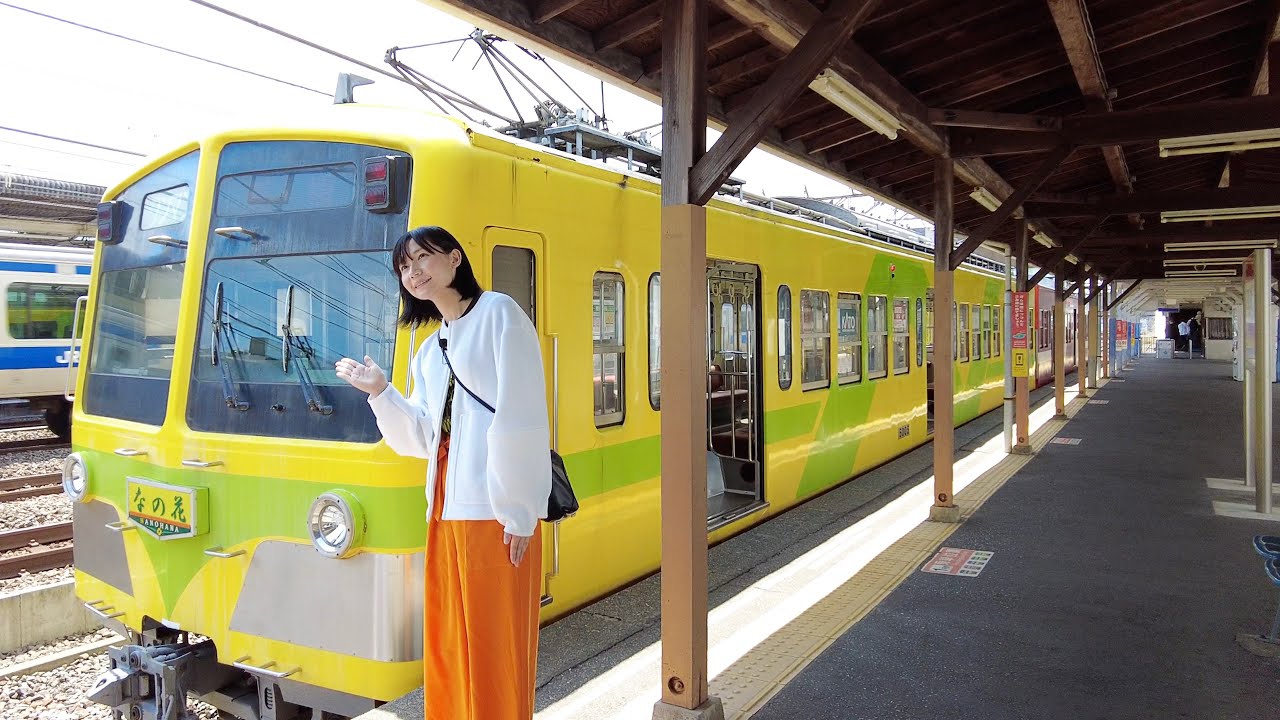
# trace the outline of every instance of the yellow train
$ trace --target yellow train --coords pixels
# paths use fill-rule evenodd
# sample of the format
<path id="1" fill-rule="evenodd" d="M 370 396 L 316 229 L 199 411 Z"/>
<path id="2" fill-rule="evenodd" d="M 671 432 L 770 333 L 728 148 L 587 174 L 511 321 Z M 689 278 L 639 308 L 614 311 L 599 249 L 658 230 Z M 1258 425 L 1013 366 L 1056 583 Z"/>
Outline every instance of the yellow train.
<path id="1" fill-rule="evenodd" d="M 425 464 L 394 455 L 381 441 L 363 394 L 332 376 L 335 358 L 372 356 L 403 390 L 410 351 L 427 333 L 397 329 L 397 280 L 388 269 L 388 249 L 407 227 L 444 225 L 465 244 L 483 286 L 511 294 L 528 311 L 543 339 L 553 434 L 581 501 L 581 511 L 545 535 L 544 620 L 550 620 L 657 569 L 659 554 L 659 188 L 656 181 L 422 112 L 342 104 L 293 126 L 234 130 L 191 143 L 151 162 L 109 191 L 99 210 L 99 230 L 75 409 L 74 451 L 64 470 L 64 486 L 75 502 L 76 592 L 108 625 L 138 644 L 118 653 L 91 696 L 124 712 L 169 707 L 191 692 L 236 718 L 282 717 L 310 708 L 348 717 L 420 685 Z M 708 211 L 708 528 L 712 541 L 726 538 L 928 440 L 932 259 L 928 254 L 729 199 L 717 199 Z M 1001 403 L 1003 275 L 967 265 L 956 277 L 956 422 L 963 423 Z"/>

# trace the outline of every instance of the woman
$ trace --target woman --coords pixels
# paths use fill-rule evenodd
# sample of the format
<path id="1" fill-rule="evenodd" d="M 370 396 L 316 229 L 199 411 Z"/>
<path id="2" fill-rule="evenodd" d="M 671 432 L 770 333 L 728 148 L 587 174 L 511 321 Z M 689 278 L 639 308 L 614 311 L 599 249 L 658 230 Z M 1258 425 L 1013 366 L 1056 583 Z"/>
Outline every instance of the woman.
<path id="1" fill-rule="evenodd" d="M 551 480 L 545 387 L 539 343 L 535 329 L 520 307 L 505 294 L 481 291 L 461 244 L 446 230 L 433 226 L 416 228 L 398 239 L 392 254 L 393 270 L 401 278 L 402 326 L 418 326 L 437 320 L 443 325 L 421 345 L 408 370 L 414 392 L 407 399 L 389 384 L 385 372 L 366 356 L 361 363 L 346 357 L 336 363 L 336 375 L 366 393 L 384 438 L 396 453 L 428 459 L 425 623 L 424 628 L 425 717 L 429 720 L 516 720 L 533 717 L 540 596 L 541 550 L 539 519 L 545 515 Z"/>

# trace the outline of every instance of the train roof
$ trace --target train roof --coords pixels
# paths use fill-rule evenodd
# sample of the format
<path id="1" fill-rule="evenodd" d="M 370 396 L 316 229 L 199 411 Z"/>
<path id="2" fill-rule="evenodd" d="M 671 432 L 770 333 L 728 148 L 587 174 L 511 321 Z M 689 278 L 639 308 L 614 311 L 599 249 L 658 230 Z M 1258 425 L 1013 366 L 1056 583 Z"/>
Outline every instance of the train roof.
<path id="1" fill-rule="evenodd" d="M 0 242 L 0 261 L 14 261 L 65 264 L 90 265 L 93 257 L 93 248 L 87 248 L 35 245 L 19 243 L 8 243 Z"/>

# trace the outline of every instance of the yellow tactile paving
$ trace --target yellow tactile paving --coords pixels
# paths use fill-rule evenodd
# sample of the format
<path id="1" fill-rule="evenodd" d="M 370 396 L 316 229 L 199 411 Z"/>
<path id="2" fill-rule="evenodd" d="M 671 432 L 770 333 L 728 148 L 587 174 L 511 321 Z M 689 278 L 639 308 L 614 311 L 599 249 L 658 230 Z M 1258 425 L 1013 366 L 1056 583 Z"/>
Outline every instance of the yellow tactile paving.
<path id="1" fill-rule="evenodd" d="M 845 583 L 741 657 L 717 676 L 711 684 L 711 694 L 722 699 L 726 720 L 748 719 L 834 641 L 874 609 L 880 601 L 920 567 L 959 525 L 954 524 L 923 522 L 887 548 Z M 1033 455 L 1009 455 L 958 492 L 955 499 L 963 516 L 969 516 L 1031 459 Z M 1066 418 L 1049 419 L 1031 435 L 1029 442 L 1036 452 L 1045 446 L 1085 404 L 1086 399 L 1077 397 L 1066 404 Z M 1107 381 L 1099 380 L 1099 388 Z"/>

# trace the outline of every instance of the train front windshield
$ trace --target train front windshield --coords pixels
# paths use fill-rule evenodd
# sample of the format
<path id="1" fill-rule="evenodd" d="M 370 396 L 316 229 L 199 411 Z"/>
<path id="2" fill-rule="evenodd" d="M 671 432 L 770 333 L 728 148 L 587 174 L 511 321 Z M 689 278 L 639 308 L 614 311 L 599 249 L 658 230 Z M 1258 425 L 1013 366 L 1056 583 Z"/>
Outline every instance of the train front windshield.
<path id="1" fill-rule="evenodd" d="M 392 367 L 399 297 L 397 279 L 390 271 L 390 248 L 408 226 L 404 197 L 371 210 L 367 198 L 407 193 L 407 176 L 398 177 L 377 163 L 393 154 L 386 149 L 345 143 L 272 141 L 228 144 L 220 158 L 201 295 L 199 323 L 187 419 L 193 429 L 213 432 L 375 443 L 380 437 L 363 393 L 334 377 L 336 359 L 370 357 L 390 373 Z"/>

